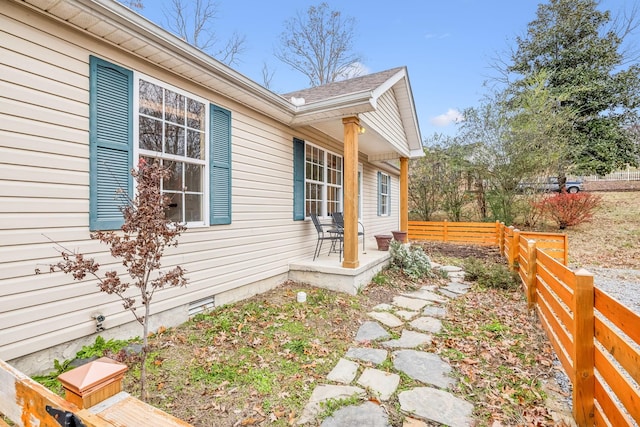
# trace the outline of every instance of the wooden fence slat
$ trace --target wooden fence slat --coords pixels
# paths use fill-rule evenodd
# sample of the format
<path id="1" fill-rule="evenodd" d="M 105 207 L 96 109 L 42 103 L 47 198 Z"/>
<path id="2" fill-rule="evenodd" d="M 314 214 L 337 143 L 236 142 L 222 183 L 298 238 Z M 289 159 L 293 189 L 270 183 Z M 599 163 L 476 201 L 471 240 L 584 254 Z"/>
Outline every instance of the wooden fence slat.
<path id="1" fill-rule="evenodd" d="M 601 320 L 597 318 L 595 320 L 595 334 L 596 338 L 616 361 L 620 364 L 635 381 L 640 385 L 640 351 L 628 344 L 624 338 Z"/>
<path id="2" fill-rule="evenodd" d="M 568 285 L 572 292 L 575 288 L 574 273 L 570 270 L 564 265 L 560 262 L 542 250 L 538 249 L 537 257 L 538 257 L 540 263 L 545 266 L 545 269 L 551 274 L 555 276 L 562 282 Z"/>
<path id="3" fill-rule="evenodd" d="M 574 320 L 572 315 L 564 305 L 559 301 L 557 296 L 554 292 L 554 288 L 544 281 L 538 280 L 537 285 L 537 292 L 542 295 L 549 309 L 560 322 L 560 325 L 567 331 L 571 331 Z"/>
<path id="4" fill-rule="evenodd" d="M 541 323 L 546 332 L 551 344 L 554 348 L 556 354 L 569 378 L 573 378 L 573 362 L 569 355 L 572 346 L 571 341 L 566 332 L 561 328 L 559 326 L 558 320 L 553 316 L 543 296 L 539 294 L 536 297 L 538 302 L 537 309 L 538 315 Z"/>
<path id="5" fill-rule="evenodd" d="M 538 263 L 537 270 L 537 274 L 540 280 L 549 285 L 549 286 L 563 303 L 569 307 L 573 305 L 572 301 L 574 297 L 573 292 L 563 284 L 567 282 L 561 282 L 557 277 L 549 273 L 548 265 L 543 263 Z M 541 253 L 541 251 L 536 251 L 536 255 L 539 256 Z M 572 278 L 574 282 L 576 280 Z"/>
<path id="6" fill-rule="evenodd" d="M 640 316 L 629 309 L 601 290 L 596 287 L 595 292 L 594 308 L 609 320 L 628 335 L 635 343 L 640 345 L 640 321 Z"/>
<path id="7" fill-rule="evenodd" d="M 632 426 L 632 422 L 624 412 L 619 408 L 603 385 L 598 377 L 596 377 L 594 392 L 594 396 L 597 403 L 601 408 L 601 413 L 599 418 L 597 414 L 594 418 L 598 426 L 603 425 L 611 425 L 615 427 L 619 427 Z M 596 414 L 599 412 L 596 408 Z"/>
<path id="8" fill-rule="evenodd" d="M 613 364 L 605 355 L 600 348 L 596 347 L 595 352 L 595 367 L 600 374 L 606 381 L 631 417 L 636 420 L 640 420 L 640 393 L 620 371 L 618 367 Z"/>

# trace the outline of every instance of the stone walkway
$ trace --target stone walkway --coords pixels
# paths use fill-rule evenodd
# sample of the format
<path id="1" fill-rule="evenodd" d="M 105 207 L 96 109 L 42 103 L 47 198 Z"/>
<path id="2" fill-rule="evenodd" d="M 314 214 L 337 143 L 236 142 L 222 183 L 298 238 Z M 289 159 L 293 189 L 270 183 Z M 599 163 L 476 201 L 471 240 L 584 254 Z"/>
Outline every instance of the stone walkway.
<path id="1" fill-rule="evenodd" d="M 332 400 L 356 398 L 357 404 L 342 407 L 320 423 L 321 427 L 390 427 L 387 413 L 382 406 L 363 399 L 368 396 L 374 397 L 383 402 L 388 401 L 396 392 L 401 385 L 401 373 L 425 385 L 403 390 L 397 394 L 401 412 L 406 415 L 404 427 L 415 427 L 426 426 L 430 423 L 438 423 L 453 427 L 465 427 L 473 425 L 472 418 L 473 405 L 446 391 L 456 381 L 450 374 L 452 368 L 436 354 L 420 351 L 421 346 L 431 344 L 432 334 L 441 331 L 441 319 L 446 316 L 445 304 L 450 299 L 466 293 L 470 286 L 463 282 L 464 272 L 457 266 L 437 266 L 433 266 L 447 272 L 450 282 L 442 287 L 426 286 L 417 291 L 404 293 L 395 296 L 390 304 L 379 304 L 368 315 L 372 320 L 363 323 L 356 334 L 353 345 L 327 376 L 327 383 L 316 387 L 298 422 L 299 425 L 318 425 L 317 417 L 323 410 L 321 403 Z"/>

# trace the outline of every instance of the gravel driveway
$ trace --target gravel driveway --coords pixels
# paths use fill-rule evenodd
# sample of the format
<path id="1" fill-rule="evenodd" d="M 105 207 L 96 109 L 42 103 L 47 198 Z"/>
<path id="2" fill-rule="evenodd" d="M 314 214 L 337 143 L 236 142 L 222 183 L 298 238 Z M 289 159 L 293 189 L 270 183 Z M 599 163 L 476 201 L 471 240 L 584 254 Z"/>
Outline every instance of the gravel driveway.
<path id="1" fill-rule="evenodd" d="M 595 275 L 594 280 L 594 285 L 636 313 L 640 315 L 640 270 L 602 268 L 592 267 L 586 269 Z"/>

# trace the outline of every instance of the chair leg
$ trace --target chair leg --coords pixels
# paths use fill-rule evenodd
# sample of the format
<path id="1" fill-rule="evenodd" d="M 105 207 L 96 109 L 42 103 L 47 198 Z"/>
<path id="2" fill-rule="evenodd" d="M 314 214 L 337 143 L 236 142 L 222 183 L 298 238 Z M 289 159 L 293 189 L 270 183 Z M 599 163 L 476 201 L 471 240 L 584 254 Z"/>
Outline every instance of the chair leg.
<path id="1" fill-rule="evenodd" d="M 314 256 L 313 260 L 315 261 L 315 260 L 320 253 L 322 245 L 322 241 L 323 240 L 319 239 L 317 241 L 316 247 L 314 252 Z"/>

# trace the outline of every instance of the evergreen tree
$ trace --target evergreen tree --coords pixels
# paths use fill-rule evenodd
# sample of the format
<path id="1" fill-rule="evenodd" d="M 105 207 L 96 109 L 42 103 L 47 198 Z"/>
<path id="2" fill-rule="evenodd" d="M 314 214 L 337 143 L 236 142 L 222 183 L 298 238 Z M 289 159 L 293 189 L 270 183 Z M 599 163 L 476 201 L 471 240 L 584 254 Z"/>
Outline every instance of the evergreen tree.
<path id="1" fill-rule="evenodd" d="M 511 88 L 520 93 L 527 90 L 525 83 L 531 76 L 544 71 L 547 76 L 547 87 L 563 100 L 557 104 L 559 109 L 570 110 L 574 120 L 564 139 L 569 141 L 566 162 L 585 172 L 604 174 L 627 164 L 638 165 L 639 145 L 632 135 L 632 130 L 639 118 L 637 109 L 640 105 L 640 67 L 636 62 L 624 69 L 625 59 L 620 47 L 626 34 L 618 33 L 612 29 L 610 12 L 598 10 L 598 0 L 551 0 L 546 4 L 539 4 L 537 12 L 537 18 L 529 23 L 526 36 L 516 38 L 518 48 L 512 55 L 512 63 L 508 71 L 521 77 Z"/>

